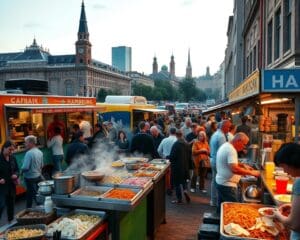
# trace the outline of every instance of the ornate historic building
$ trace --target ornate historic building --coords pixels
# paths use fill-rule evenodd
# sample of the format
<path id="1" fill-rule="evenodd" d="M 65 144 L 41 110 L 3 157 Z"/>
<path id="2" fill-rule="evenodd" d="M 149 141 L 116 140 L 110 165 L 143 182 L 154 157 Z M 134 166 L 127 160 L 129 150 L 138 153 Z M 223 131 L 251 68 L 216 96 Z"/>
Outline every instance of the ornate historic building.
<path id="1" fill-rule="evenodd" d="M 82 3 L 78 34 L 76 45 L 75 54 L 63 55 L 51 55 L 50 52 L 38 45 L 35 39 L 30 47 L 26 47 L 23 52 L 7 53 L 0 53 L 0 89 L 5 89 L 18 88 L 22 90 L 26 93 L 47 93 L 61 95 L 65 95 L 96 96 L 100 88 L 109 89 L 120 89 L 123 95 L 130 95 L 131 78 L 125 73 L 107 64 L 101 62 L 92 58 L 92 45 L 89 40 L 89 35 L 84 3 Z"/>

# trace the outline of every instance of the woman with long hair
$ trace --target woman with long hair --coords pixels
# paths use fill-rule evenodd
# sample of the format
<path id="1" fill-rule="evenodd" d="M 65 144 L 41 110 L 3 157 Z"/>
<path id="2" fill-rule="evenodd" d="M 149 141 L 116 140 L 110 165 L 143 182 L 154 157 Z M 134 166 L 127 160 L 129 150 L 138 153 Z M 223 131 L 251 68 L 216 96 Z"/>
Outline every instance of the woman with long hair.
<path id="1" fill-rule="evenodd" d="M 19 169 L 15 158 L 12 154 L 15 149 L 15 147 L 11 141 L 6 141 L 3 145 L 1 149 L 0 160 L 0 219 L 6 205 L 7 211 L 7 218 L 9 222 L 13 220 L 14 216 L 14 208 L 16 192 L 16 184 L 18 184 Z"/>
<path id="2" fill-rule="evenodd" d="M 192 154 L 193 158 L 194 166 L 193 176 L 191 182 L 191 192 L 195 192 L 196 184 L 197 177 L 199 176 L 199 188 L 201 192 L 206 193 L 205 186 L 205 177 L 207 170 L 209 166 L 209 158 L 210 150 L 209 145 L 207 141 L 206 134 L 203 130 L 199 132 L 196 142 L 195 140 L 192 147 Z"/>

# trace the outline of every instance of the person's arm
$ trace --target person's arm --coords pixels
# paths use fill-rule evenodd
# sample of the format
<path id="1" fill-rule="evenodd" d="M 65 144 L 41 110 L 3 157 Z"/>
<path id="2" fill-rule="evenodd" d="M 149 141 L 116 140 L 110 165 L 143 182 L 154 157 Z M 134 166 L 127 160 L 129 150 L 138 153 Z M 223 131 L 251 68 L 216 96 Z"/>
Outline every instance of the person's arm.
<path id="1" fill-rule="evenodd" d="M 29 170 L 30 166 L 30 162 L 31 158 L 30 153 L 27 152 L 24 157 L 24 159 L 23 164 L 21 168 L 21 172 L 27 172 Z"/>
<path id="2" fill-rule="evenodd" d="M 159 156 L 163 158 L 164 157 L 163 154 L 163 146 L 164 140 L 162 140 L 158 147 L 157 151 L 159 155 Z"/>
<path id="3" fill-rule="evenodd" d="M 300 195 L 293 195 L 292 199 L 291 208 L 291 212 L 289 216 L 286 216 L 282 215 L 281 210 L 282 208 L 286 206 L 286 204 L 282 205 L 279 207 L 279 211 L 275 211 L 275 214 L 276 218 L 286 226 L 291 229 L 295 231 L 300 232 L 300 223 L 299 219 L 300 213 Z"/>
<path id="4" fill-rule="evenodd" d="M 242 167 L 237 163 L 230 163 L 229 165 L 231 170 L 234 174 L 243 175 L 249 175 L 257 177 L 260 176 L 260 172 L 256 170 L 247 169 L 243 167 Z"/>

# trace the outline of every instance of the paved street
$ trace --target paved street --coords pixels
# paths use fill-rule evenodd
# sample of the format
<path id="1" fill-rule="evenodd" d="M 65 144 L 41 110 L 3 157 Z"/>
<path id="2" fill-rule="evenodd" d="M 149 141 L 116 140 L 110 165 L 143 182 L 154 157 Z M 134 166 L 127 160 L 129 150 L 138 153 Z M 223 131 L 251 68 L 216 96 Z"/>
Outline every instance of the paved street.
<path id="1" fill-rule="evenodd" d="M 190 193 L 191 198 L 191 202 L 189 204 L 185 203 L 180 205 L 170 203 L 174 199 L 174 195 L 173 197 L 166 195 L 166 208 L 167 206 L 166 218 L 167 224 L 162 224 L 157 231 L 155 239 L 160 240 L 168 239 L 169 240 L 192 240 L 197 239 L 197 234 L 199 227 L 202 222 L 203 213 L 209 211 L 214 211 L 214 208 L 209 206 L 209 200 L 208 193 L 204 194 L 198 192 L 194 193 Z M 20 211 L 25 208 L 25 196 L 24 196 L 17 199 L 16 204 L 16 213 Z M 0 226 L 7 224 L 6 217 L 6 213 L 5 211 L 0 222 Z M 207 185 L 208 187 L 211 181 L 207 181 Z"/>

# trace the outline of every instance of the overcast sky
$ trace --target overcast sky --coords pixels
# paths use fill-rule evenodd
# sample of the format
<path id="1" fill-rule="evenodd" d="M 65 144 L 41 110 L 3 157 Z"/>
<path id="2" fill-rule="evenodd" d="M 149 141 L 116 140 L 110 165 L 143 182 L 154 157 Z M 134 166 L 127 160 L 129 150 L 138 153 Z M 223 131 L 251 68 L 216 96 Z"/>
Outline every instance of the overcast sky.
<path id="1" fill-rule="evenodd" d="M 227 38 L 226 34 L 229 16 L 233 14 L 233 0 L 84 0 L 92 50 L 92 58 L 111 65 L 111 47 L 123 45 L 132 47 L 132 69 L 149 75 L 152 71 L 153 58 L 156 54 L 159 70 L 163 64 L 169 67 L 170 59 L 173 52 L 175 60 L 175 72 L 177 76 L 184 76 L 187 63 L 188 48 L 190 48 L 193 77 L 205 74 L 206 67 L 210 66 L 211 73 L 215 73 L 224 59 Z M 34 36 L 38 44 L 50 49 L 50 54 L 74 54 L 77 37 L 82 0 L 0 0 L 0 53 L 22 51 L 26 46 L 31 44 Z"/>

